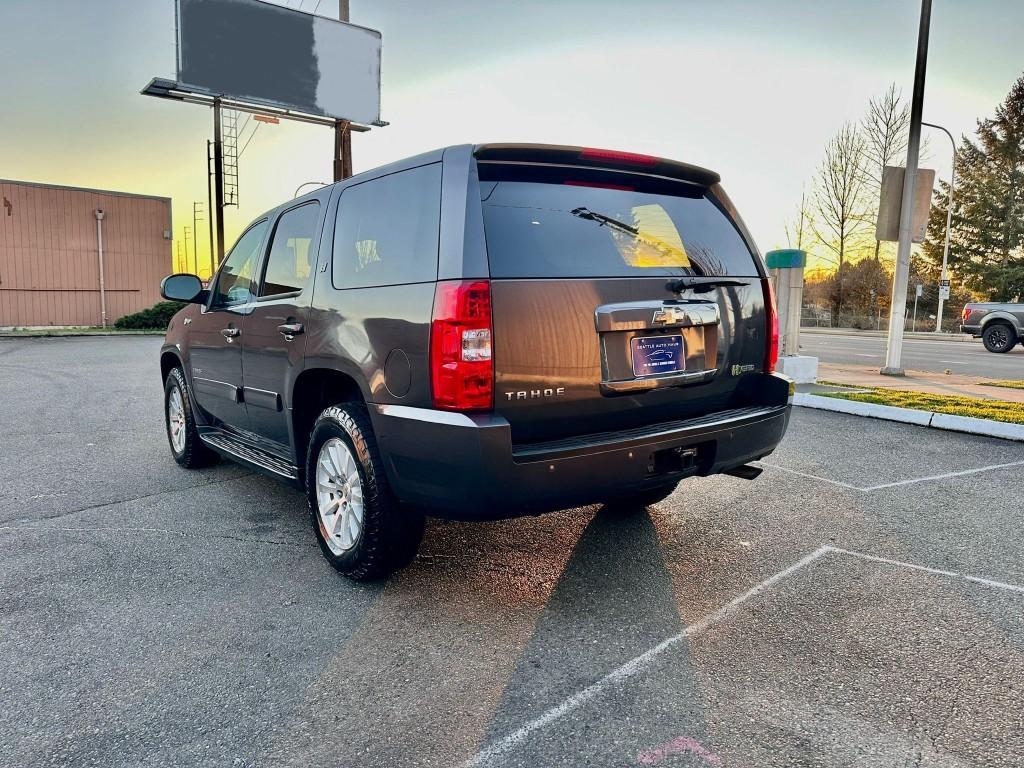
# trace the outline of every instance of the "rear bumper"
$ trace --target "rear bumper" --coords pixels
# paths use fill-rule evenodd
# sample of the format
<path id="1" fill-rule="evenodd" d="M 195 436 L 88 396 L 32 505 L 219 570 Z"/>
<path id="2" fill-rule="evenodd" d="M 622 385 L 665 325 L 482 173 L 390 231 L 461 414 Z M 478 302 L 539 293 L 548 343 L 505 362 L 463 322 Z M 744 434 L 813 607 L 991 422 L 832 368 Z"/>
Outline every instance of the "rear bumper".
<path id="1" fill-rule="evenodd" d="M 960 328 L 961 333 L 971 335 L 976 337 L 981 335 L 982 331 L 980 325 L 961 325 Z"/>
<path id="2" fill-rule="evenodd" d="M 461 414 L 391 405 L 371 405 L 371 416 L 392 488 L 403 501 L 427 508 L 434 515 L 458 519 L 495 519 L 525 515 L 597 502 L 616 496 L 659 486 L 688 476 L 716 474 L 768 455 L 781 441 L 787 427 L 791 408 L 787 381 L 772 375 L 773 402 L 730 409 L 698 418 L 613 433 L 604 433 L 529 445 L 512 445 L 510 424 L 501 416 Z M 696 449 L 694 465 L 681 468 L 673 463 L 677 449 Z"/>

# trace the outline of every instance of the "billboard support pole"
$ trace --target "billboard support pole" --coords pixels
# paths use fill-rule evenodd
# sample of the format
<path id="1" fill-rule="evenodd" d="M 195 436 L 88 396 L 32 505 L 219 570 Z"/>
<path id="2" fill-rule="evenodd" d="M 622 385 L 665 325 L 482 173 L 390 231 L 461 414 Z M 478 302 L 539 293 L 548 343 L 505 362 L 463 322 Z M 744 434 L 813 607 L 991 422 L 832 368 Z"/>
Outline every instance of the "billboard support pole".
<path id="1" fill-rule="evenodd" d="M 216 260 L 218 267 L 224 256 L 224 192 L 223 153 L 221 119 L 221 103 L 219 98 L 215 98 L 213 103 L 214 121 L 214 137 L 213 141 L 214 159 L 214 209 L 216 221 L 217 256 Z"/>
<path id="2" fill-rule="evenodd" d="M 333 170 L 333 180 L 337 182 L 352 176 L 351 125 L 350 121 L 338 120 L 335 124 L 335 140 Z"/>
<path id="3" fill-rule="evenodd" d="M 353 175 L 352 167 L 351 124 L 344 120 L 337 120 L 334 127 L 335 139 L 333 166 L 333 179 L 336 183 Z M 346 22 L 350 21 L 349 6 L 349 0 L 339 0 L 339 20 Z"/>

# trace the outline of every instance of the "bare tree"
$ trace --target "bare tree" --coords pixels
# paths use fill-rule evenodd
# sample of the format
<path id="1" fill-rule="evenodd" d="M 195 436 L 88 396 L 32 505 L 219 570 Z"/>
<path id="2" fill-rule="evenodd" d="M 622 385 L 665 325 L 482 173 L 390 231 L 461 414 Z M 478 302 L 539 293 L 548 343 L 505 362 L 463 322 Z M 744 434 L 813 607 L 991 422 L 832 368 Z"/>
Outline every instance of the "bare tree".
<path id="1" fill-rule="evenodd" d="M 783 224 L 788 247 L 803 250 L 810 236 L 810 229 L 813 212 L 806 198 L 806 194 L 802 190 L 799 208 L 794 218 Z"/>
<path id="2" fill-rule="evenodd" d="M 851 248 L 859 242 L 869 223 L 868 218 L 872 201 L 869 177 L 865 171 L 867 139 L 857 125 L 848 123 L 826 144 L 825 155 L 817 174 L 814 197 L 816 215 L 810 222 L 817 239 L 837 256 L 838 287 L 835 311 L 837 316 L 842 309 L 844 272 Z"/>
<path id="3" fill-rule="evenodd" d="M 872 208 L 876 215 L 880 198 L 883 171 L 886 166 L 904 165 L 906 158 L 910 117 L 910 107 L 895 84 L 891 84 L 882 95 L 871 98 L 865 115 L 861 123 L 861 129 L 865 139 L 865 172 L 870 183 L 870 188 L 875 204 Z M 874 256 L 877 262 L 880 257 L 881 242 L 876 240 Z"/>
<path id="4" fill-rule="evenodd" d="M 865 141 L 865 172 L 874 189 L 880 189 L 884 167 L 905 160 L 907 151 L 910 116 L 910 105 L 902 100 L 902 92 L 892 83 L 884 94 L 870 99 L 867 110 L 861 124 L 861 128 Z"/>

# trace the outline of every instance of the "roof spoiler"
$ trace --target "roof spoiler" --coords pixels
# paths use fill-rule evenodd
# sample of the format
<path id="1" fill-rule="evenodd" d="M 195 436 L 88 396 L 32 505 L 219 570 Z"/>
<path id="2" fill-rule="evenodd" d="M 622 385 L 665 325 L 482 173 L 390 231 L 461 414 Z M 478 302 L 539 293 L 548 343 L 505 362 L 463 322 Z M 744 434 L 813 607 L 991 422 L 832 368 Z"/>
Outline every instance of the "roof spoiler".
<path id="1" fill-rule="evenodd" d="M 717 173 L 701 167 L 653 156 L 621 151 L 573 146 L 510 143 L 506 144 L 482 144 L 474 147 L 474 155 L 479 161 L 584 167 L 596 169 L 648 174 L 694 183 L 706 188 L 720 182 L 720 177 Z"/>

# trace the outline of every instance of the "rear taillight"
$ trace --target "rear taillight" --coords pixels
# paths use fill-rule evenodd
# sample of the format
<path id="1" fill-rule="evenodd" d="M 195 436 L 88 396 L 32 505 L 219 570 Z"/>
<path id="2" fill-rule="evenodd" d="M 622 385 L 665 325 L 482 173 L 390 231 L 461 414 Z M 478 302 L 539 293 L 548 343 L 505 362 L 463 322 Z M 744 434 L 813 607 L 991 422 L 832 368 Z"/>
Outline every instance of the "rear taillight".
<path id="1" fill-rule="evenodd" d="M 768 330 L 764 368 L 766 373 L 774 372 L 777 364 L 779 353 L 779 320 L 776 299 L 773 285 L 770 279 L 763 279 L 765 308 Z"/>
<path id="2" fill-rule="evenodd" d="M 970 317 L 971 313 L 971 309 L 965 306 L 962 311 L 962 323 L 965 324 L 967 323 Z"/>
<path id="3" fill-rule="evenodd" d="M 494 376 L 492 354 L 492 322 L 490 284 L 485 280 L 440 282 L 436 284 L 430 342 L 430 366 L 433 404 L 435 408 L 461 411 L 488 410 L 493 407 Z"/>

